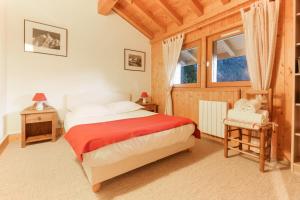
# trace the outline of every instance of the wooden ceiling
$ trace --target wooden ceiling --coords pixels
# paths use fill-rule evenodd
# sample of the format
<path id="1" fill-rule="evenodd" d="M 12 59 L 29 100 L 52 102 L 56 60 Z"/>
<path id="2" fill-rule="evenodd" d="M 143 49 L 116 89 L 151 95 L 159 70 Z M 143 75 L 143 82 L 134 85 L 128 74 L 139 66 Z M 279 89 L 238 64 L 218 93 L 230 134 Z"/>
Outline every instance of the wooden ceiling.
<path id="1" fill-rule="evenodd" d="M 113 11 L 126 20 L 147 37 L 151 40 L 159 37 L 163 37 L 170 33 L 174 33 L 201 21 L 207 20 L 207 16 L 213 16 L 221 12 L 248 2 L 250 0 L 98 0 L 98 13 L 102 15 L 108 15 Z"/>

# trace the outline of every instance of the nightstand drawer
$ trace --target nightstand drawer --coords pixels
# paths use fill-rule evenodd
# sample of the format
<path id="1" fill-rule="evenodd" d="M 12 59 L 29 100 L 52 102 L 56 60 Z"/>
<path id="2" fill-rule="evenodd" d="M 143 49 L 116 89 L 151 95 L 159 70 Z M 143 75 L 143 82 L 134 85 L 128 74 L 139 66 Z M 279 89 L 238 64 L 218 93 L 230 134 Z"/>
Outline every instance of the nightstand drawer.
<path id="1" fill-rule="evenodd" d="M 157 112 L 157 105 L 155 104 L 148 104 L 144 105 L 141 106 L 144 106 L 144 110 L 150 111 L 153 112 Z"/>
<path id="2" fill-rule="evenodd" d="M 52 121 L 53 115 L 52 113 L 48 113 L 46 114 L 34 114 L 26 115 L 26 120 L 25 118 L 26 123 L 34 123 L 41 122 Z"/>
<path id="3" fill-rule="evenodd" d="M 145 111 L 146 110 L 150 110 L 149 111 L 155 110 L 156 106 L 154 105 L 146 105 L 148 106 L 144 106 Z"/>

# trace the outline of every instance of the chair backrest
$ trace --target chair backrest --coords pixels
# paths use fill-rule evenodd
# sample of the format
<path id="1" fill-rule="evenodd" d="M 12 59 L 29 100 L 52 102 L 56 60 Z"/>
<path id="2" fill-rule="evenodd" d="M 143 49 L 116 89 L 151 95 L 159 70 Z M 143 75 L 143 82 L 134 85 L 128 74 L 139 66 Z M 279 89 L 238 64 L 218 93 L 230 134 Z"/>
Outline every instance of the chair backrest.
<path id="1" fill-rule="evenodd" d="M 252 98 L 256 98 L 254 97 L 261 96 L 262 98 L 262 109 L 264 110 L 268 110 L 270 118 L 272 115 L 272 102 L 273 100 L 272 89 L 264 90 L 256 90 L 250 89 L 245 92 L 246 96 L 247 99 Z"/>

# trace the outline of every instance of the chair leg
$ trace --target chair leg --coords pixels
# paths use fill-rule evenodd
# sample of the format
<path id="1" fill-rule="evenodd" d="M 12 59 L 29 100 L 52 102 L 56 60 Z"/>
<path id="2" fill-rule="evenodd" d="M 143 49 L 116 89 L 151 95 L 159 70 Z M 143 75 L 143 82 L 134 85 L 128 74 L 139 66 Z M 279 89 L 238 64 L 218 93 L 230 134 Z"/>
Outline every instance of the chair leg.
<path id="1" fill-rule="evenodd" d="M 225 125 L 224 138 L 224 157 L 227 158 L 228 158 L 228 127 L 229 126 Z"/>
<path id="2" fill-rule="evenodd" d="M 251 130 L 247 130 L 247 142 L 250 143 L 251 143 L 251 138 L 252 140 L 251 136 L 252 132 Z M 248 152 L 249 151 L 251 146 L 249 144 L 247 147 Z"/>
<path id="3" fill-rule="evenodd" d="M 265 130 L 260 130 L 260 148 L 259 159 L 260 171 L 263 172 L 264 172 L 265 158 Z"/>
<path id="4" fill-rule="evenodd" d="M 268 145 L 268 162 L 271 162 L 271 150 L 272 136 L 272 130 L 268 130 L 267 134 L 268 132 L 268 137 L 267 135 L 268 139 L 267 137 Z"/>
<path id="5" fill-rule="evenodd" d="M 239 129 L 239 139 L 241 142 L 243 138 L 242 135 L 242 129 Z M 239 150 L 242 150 L 242 143 L 239 143 Z"/>

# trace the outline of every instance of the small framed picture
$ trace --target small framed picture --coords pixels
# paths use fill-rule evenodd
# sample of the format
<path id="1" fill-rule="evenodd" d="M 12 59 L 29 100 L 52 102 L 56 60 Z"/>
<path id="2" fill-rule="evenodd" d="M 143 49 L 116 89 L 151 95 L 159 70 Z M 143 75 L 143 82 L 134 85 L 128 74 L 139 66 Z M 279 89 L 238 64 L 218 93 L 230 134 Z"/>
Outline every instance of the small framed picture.
<path id="1" fill-rule="evenodd" d="M 136 71 L 140 71 L 145 72 L 145 61 L 146 53 L 141 51 L 132 50 L 128 49 L 124 49 L 124 69 L 127 70 Z"/>
<path id="2" fill-rule="evenodd" d="M 27 52 L 38 53 L 58 56 L 62 56 L 67 57 L 67 45 L 68 33 L 67 29 L 59 27 L 41 23 L 28 20 L 24 20 L 24 51 Z"/>

